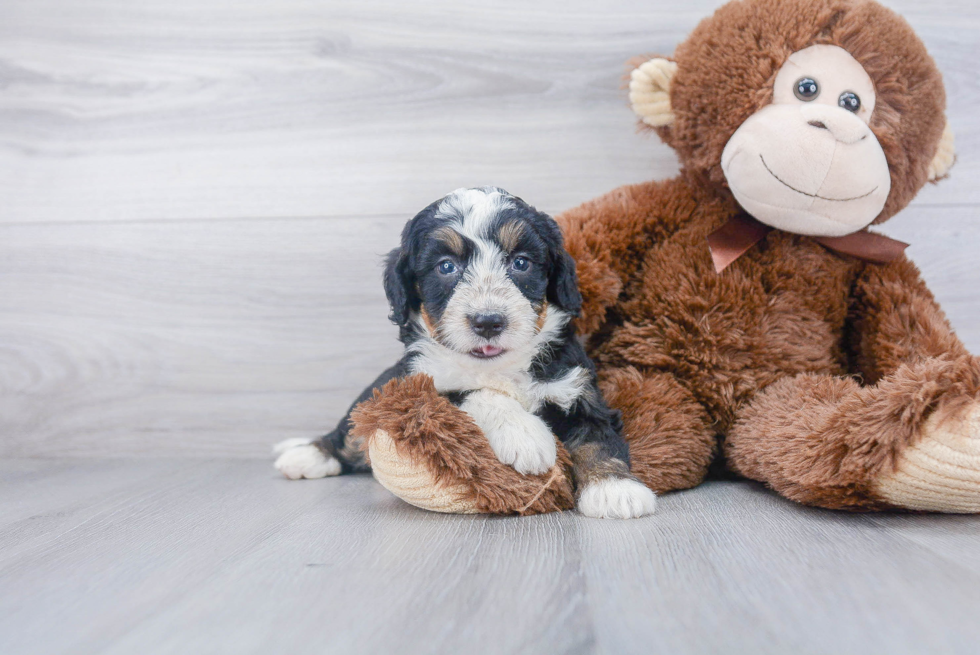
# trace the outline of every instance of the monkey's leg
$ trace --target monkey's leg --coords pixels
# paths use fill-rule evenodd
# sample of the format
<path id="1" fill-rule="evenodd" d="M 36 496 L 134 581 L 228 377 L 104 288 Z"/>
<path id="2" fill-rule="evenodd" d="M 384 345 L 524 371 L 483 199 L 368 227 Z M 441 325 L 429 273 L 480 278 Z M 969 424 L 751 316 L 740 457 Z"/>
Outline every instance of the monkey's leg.
<path id="1" fill-rule="evenodd" d="M 980 366 L 974 357 L 965 356 L 953 359 L 930 358 L 902 366 L 872 386 L 862 387 L 855 379 L 809 374 L 783 379 L 769 386 L 741 410 L 724 446 L 730 467 L 745 476 L 765 483 L 789 499 L 830 509 L 871 510 L 895 508 L 952 512 L 980 512 Z"/>
<path id="2" fill-rule="evenodd" d="M 637 478 L 657 493 L 694 487 L 704 479 L 716 448 L 715 432 L 709 428 L 710 420 L 705 410 L 672 375 L 665 373 L 643 373 L 632 367 L 600 371 L 600 386 L 609 405 L 621 411 L 624 425 L 623 434 L 630 448 L 631 471 Z"/>

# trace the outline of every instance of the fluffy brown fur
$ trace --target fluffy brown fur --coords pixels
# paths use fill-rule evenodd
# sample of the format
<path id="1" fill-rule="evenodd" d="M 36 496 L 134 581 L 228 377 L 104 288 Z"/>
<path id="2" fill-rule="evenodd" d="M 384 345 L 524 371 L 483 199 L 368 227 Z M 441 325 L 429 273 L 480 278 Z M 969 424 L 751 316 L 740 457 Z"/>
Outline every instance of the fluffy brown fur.
<path id="1" fill-rule="evenodd" d="M 556 477 L 552 480 L 552 472 L 539 475 L 522 475 L 497 459 L 486 438 L 470 417 L 437 393 L 431 378 L 425 374 L 390 381 L 369 400 L 359 405 L 352 415 L 352 436 L 362 439 L 365 452 L 377 430 L 385 430 L 392 439 L 398 452 L 431 473 L 439 485 L 463 488 L 465 501 L 472 503 L 482 513 L 529 515 L 574 508 L 575 500 L 572 479 L 572 463 L 567 452 L 559 445 Z"/>
<path id="2" fill-rule="evenodd" d="M 707 472 L 718 436 L 730 468 L 801 502 L 831 508 L 866 510 L 888 507 L 872 490 L 876 477 L 893 469 L 896 456 L 915 441 L 927 416 L 976 402 L 980 396 L 980 366 L 956 338 L 913 264 L 904 259 L 883 266 L 830 252 L 810 238 L 775 230 L 722 273 L 715 274 L 705 237 L 741 210 L 726 187 L 719 162 L 726 142 L 743 121 L 770 101 L 773 77 L 791 53 L 815 43 L 840 45 L 862 63 L 874 82 L 879 99 L 870 123 L 889 161 L 893 187 L 878 223 L 905 207 L 924 183 L 944 127 L 944 94 L 940 74 L 911 28 L 893 12 L 867 0 L 745 0 L 725 5 L 698 26 L 676 53 L 678 68 L 670 93 L 675 123 L 656 132 L 679 153 L 684 171 L 677 179 L 623 187 L 559 216 L 568 249 L 576 260 L 584 305 L 578 327 L 585 334 L 611 405 L 622 410 L 635 474 L 658 492 L 698 485 Z"/>
<path id="3" fill-rule="evenodd" d="M 692 487 L 700 483 L 716 449 L 716 441 L 707 413 L 701 405 L 673 376 L 666 373 L 643 376 L 637 368 L 632 367 L 604 369 L 600 386 L 609 404 L 621 410 L 626 428 L 624 435 L 630 446 L 633 474 L 654 491 L 661 492 Z"/>
<path id="4" fill-rule="evenodd" d="M 980 391 L 980 368 L 972 358 L 949 360 L 931 358 L 904 365 L 876 385 L 863 387 L 852 378 L 832 377 L 808 373 L 782 379 L 765 389 L 743 408 L 728 438 L 726 453 L 734 469 L 745 476 L 765 481 L 788 498 L 811 505 L 858 510 L 887 509 L 890 505 L 875 497 L 871 485 L 880 474 L 893 470 L 898 453 L 917 438 L 918 429 L 932 412 L 941 411 L 950 416 L 966 401 L 977 398 Z"/>

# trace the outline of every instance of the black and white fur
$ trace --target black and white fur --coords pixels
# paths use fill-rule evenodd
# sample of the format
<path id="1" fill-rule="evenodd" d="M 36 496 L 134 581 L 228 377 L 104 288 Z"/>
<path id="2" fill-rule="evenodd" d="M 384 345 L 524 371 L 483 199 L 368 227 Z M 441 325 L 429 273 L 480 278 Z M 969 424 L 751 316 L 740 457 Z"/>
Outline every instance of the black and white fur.
<path id="1" fill-rule="evenodd" d="M 420 373 L 431 375 L 438 390 L 473 418 L 486 436 L 498 459 L 523 474 L 545 473 L 556 463 L 555 434 L 574 457 L 579 511 L 591 517 L 632 518 L 653 512 L 655 495 L 628 473 L 628 448 L 622 437 L 619 413 L 608 408 L 598 389 L 595 370 L 569 323 L 581 307 L 573 260 L 562 247 L 561 232 L 553 219 L 498 188 L 459 189 L 425 208 L 404 227 L 401 246 L 388 255 L 384 278 L 385 290 L 406 351 L 402 359 L 378 378 L 353 404 L 359 404 L 390 379 Z M 359 449 L 348 441 L 349 411 L 334 431 L 317 441 L 288 440 L 278 445 L 276 466 L 287 478 L 316 478 L 370 469 Z"/>

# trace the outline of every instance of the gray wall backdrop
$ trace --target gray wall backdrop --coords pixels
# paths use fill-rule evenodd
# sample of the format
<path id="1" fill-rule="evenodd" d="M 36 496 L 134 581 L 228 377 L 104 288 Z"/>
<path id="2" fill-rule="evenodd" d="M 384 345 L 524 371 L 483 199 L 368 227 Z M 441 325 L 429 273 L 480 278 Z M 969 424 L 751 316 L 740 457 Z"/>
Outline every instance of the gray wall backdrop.
<path id="1" fill-rule="evenodd" d="M 356 393 L 399 354 L 380 284 L 380 256 L 394 245 L 402 224 L 426 203 L 459 186 L 499 184 L 553 214 L 622 184 L 674 175 L 677 158 L 653 136 L 637 134 L 622 85 L 625 59 L 640 53 L 668 53 L 719 0 L 503 3 L 256 0 L 131 1 L 5 0 L 0 5 L 0 456 L 265 456 L 272 441 L 317 433 L 335 422 Z M 906 241 L 962 338 L 980 353 L 980 271 L 976 261 L 980 199 L 980 4 L 974 0 L 889 0 L 917 29 L 946 75 L 950 121 L 957 135 L 959 160 L 949 180 L 927 190 L 883 231 Z"/>

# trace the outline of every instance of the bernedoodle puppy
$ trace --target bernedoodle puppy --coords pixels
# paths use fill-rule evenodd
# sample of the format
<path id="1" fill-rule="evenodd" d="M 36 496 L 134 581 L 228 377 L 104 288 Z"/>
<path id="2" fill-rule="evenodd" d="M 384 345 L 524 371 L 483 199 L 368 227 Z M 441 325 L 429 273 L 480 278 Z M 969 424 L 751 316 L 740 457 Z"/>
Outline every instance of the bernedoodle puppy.
<path id="1" fill-rule="evenodd" d="M 360 395 L 355 406 L 392 379 L 420 373 L 431 376 L 439 393 L 470 415 L 483 432 L 498 459 L 523 474 L 541 474 L 556 464 L 556 434 L 573 457 L 579 511 L 589 517 L 632 518 L 653 512 L 655 494 L 631 475 L 619 412 L 608 407 L 597 386 L 595 369 L 576 336 L 571 322 L 581 307 L 574 262 L 563 248 L 561 232 L 553 219 L 499 188 L 460 189 L 422 209 L 404 228 L 400 247 L 389 253 L 383 279 L 393 322 L 399 326 L 405 355 Z M 332 432 L 317 440 L 291 439 L 278 444 L 276 468 L 290 479 L 317 478 L 370 469 L 360 448 L 349 439 L 350 411 Z"/>

